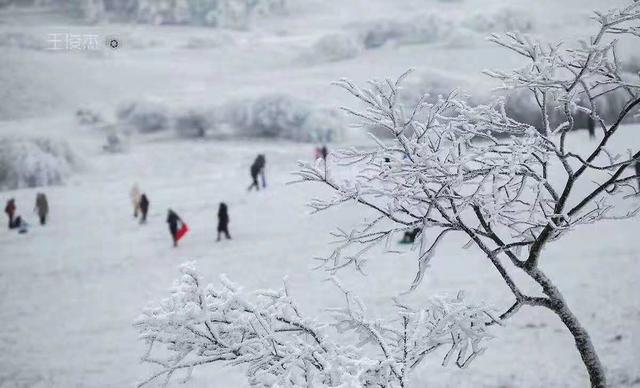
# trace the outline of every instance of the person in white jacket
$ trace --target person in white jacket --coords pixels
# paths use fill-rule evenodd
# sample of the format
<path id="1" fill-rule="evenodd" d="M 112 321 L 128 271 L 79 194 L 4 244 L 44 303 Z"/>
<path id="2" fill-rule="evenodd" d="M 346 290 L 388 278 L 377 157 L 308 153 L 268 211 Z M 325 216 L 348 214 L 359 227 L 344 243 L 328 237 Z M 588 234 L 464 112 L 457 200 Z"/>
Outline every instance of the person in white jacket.
<path id="1" fill-rule="evenodd" d="M 130 197 L 132 202 L 132 204 L 134 211 L 134 218 L 138 218 L 138 212 L 140 208 L 140 204 L 141 192 L 139 187 L 137 183 L 132 186 L 130 193 Z"/>

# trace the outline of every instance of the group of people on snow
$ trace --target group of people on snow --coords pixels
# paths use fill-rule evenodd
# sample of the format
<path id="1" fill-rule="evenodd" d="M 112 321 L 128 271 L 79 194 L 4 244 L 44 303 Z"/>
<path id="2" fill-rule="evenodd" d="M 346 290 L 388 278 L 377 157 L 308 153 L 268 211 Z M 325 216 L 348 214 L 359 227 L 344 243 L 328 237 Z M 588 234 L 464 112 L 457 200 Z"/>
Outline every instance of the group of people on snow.
<path id="1" fill-rule="evenodd" d="M 22 216 L 17 214 L 17 207 L 15 198 L 10 198 L 7 202 L 4 211 L 8 218 L 8 229 L 17 229 L 21 233 L 27 233 L 29 224 L 24 219 Z M 49 209 L 48 199 L 44 193 L 37 193 L 36 197 L 34 210 L 37 214 L 41 225 L 45 225 L 47 220 Z"/>
<path id="2" fill-rule="evenodd" d="M 150 206 L 150 202 L 146 193 L 141 192 L 138 184 L 134 184 L 130 192 L 134 218 L 140 217 L 140 224 L 146 223 L 147 216 Z M 176 212 L 172 209 L 168 209 L 166 220 L 173 243 L 173 247 L 177 247 L 180 240 L 189 230 L 188 226 Z M 255 189 L 266 188 L 266 181 L 265 174 L 266 158 L 264 154 L 258 154 L 254 160 L 250 168 L 250 174 L 252 182 L 247 191 Z M 229 231 L 230 218 L 228 210 L 228 205 L 224 202 L 220 202 L 218 210 L 217 241 L 221 241 L 222 236 L 231 241 L 231 235 Z"/>
<path id="3" fill-rule="evenodd" d="M 148 195 L 140 190 L 139 184 L 134 184 L 130 191 L 130 197 L 133 209 L 133 214 L 134 218 L 139 219 L 140 224 L 146 224 L 150 207 L 150 203 Z M 265 154 L 258 154 L 254 160 L 250 167 L 251 184 L 248 188 L 248 191 L 254 190 L 260 190 L 260 187 L 266 188 L 266 179 L 265 175 L 266 159 Z M 177 247 L 179 241 L 189 230 L 187 225 L 174 210 L 168 209 L 166 221 L 167 222 L 174 247 Z M 227 203 L 221 202 L 218 209 L 217 241 L 224 237 L 230 241 L 231 237 L 229 230 L 230 218 Z M 14 197 L 7 201 L 5 212 L 9 219 L 9 229 L 19 229 L 22 233 L 26 233 L 28 225 L 20 215 L 16 215 L 16 203 Z M 35 210 L 38 215 L 41 225 L 46 225 L 49 210 L 49 206 L 47 198 L 43 192 L 36 195 Z M 326 160 L 328 153 L 327 147 L 323 146 L 315 148 L 315 154 L 316 158 L 322 158 Z"/>

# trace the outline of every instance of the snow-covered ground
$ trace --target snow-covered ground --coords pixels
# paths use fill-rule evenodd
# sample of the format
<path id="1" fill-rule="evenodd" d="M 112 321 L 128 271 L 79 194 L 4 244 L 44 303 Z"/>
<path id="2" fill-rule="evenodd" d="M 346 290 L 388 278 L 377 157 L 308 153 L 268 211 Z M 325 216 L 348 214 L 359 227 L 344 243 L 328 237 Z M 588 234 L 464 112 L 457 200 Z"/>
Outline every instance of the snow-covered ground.
<path id="1" fill-rule="evenodd" d="M 588 10 L 602 6 L 601 1 L 535 2 L 498 0 L 426 1 L 307 1 L 308 6 L 298 5 L 288 17 L 267 20 L 249 31 L 222 31 L 196 27 L 117 25 L 82 26 L 65 19 L 22 11 L 0 11 L 0 33 L 21 33 L 46 46 L 48 33 L 90 33 L 120 37 L 123 49 L 80 52 L 20 48 L 0 41 L 0 136 L 48 136 L 67 140 L 81 157 L 84 167 L 61 186 L 0 192 L 0 203 L 15 196 L 19 213 L 34 225 L 26 236 L 0 228 L 0 387 L 130 387 L 150 372 L 139 360 L 145 349 L 131 323 L 148 301 L 164 298 L 181 262 L 193 259 L 210 282 L 223 272 L 249 289 L 278 286 L 285 275 L 294 297 L 310 316 L 342 303 L 341 295 L 326 281 L 327 273 L 314 269 L 313 257 L 330 252 L 330 233 L 336 226 L 351 227 L 363 217 L 362 210 L 349 205 L 311 217 L 304 205 L 312 197 L 326 194 L 323 188 L 311 185 L 287 185 L 298 160 L 312 158 L 314 145 L 272 141 L 178 140 L 171 136 L 133 136 L 129 153 L 103 154 L 104 132 L 75 123 L 73 113 L 78 107 L 91 107 L 110 120 L 118 103 L 150 99 L 178 107 L 215 106 L 237 98 L 253 97 L 276 91 L 313 101 L 324 108 L 354 103 L 329 83 L 344 76 L 360 82 L 373 77 L 397 76 L 409 67 L 477 80 L 481 69 L 494 66 L 508 68 L 515 64 L 514 58 L 482 41 L 482 34 L 457 31 L 459 36 L 422 44 L 389 44 L 340 61 L 327 61 L 312 48 L 318 37 L 349 30 L 354 24 L 383 19 L 404 20 L 419 12 L 432 12 L 458 21 L 477 13 L 489 14 L 507 6 L 523 12 L 535 22 L 534 33 L 553 39 L 571 38 L 593 29 L 587 20 Z M 541 266 L 554 279 L 591 334 L 615 387 L 640 386 L 640 305 L 638 220 L 628 220 L 582 228 L 547 249 Z M 414 375 L 416 386 L 455 387 L 583 387 L 589 382 L 571 338 L 556 317 L 540 309 L 526 309 L 500 328 L 486 353 L 465 370 L 441 367 L 438 354 Z M 417 300 L 436 292 L 466 290 L 471 298 L 504 308 L 512 301 L 506 289 L 479 251 L 461 249 L 465 241 L 452 239 L 439 250 L 425 281 L 411 298 Z M 394 256 L 374 254 L 364 277 L 348 271 L 341 273 L 345 284 L 363 297 L 373 313 L 384 314 L 391 298 L 407 288 L 416 270 L 415 253 Z M 241 369 L 208 367 L 195 371 L 188 387 L 247 387 Z M 138 225 L 133 218 L 128 192 L 135 181 L 150 196 L 151 210 L 147 225 Z M 268 190 L 248 193 L 248 168 L 257 153 L 267 154 Z M 189 224 L 191 231 L 176 250 L 172 247 L 164 216 L 170 206 Z M 215 242 L 216 211 L 220 200 L 229 203 L 233 241 Z M 38 226 L 32 208 L 37 191 L 46 191 L 52 210 L 47 227 Z M 627 126 L 620 146 L 638 148 L 640 126 Z M 578 148 L 588 146 L 586 134 L 575 133 Z M 353 131 L 346 141 L 359 144 L 364 140 Z"/>
<path id="2" fill-rule="evenodd" d="M 194 260 L 212 283 L 221 272 L 251 288 L 278 287 L 285 274 L 294 296 L 311 316 L 326 307 L 342 305 L 341 297 L 326 280 L 327 273 L 312 270 L 312 257 L 330 252 L 328 233 L 337 225 L 348 227 L 358 221 L 363 213 L 348 205 L 324 214 L 309 216 L 304 205 L 310 197 L 324 194 L 317 186 L 286 185 L 297 160 L 310 158 L 312 146 L 287 143 L 159 141 L 137 144 L 128 155 L 93 155 L 90 168 L 74 177 L 66 186 L 47 188 L 52 210 L 49 226 L 34 226 L 27 236 L 3 230 L 0 234 L 1 330 L 0 371 L 7 386 L 67 387 L 72 386 L 130 386 L 149 371 L 137 361 L 144 350 L 131 323 L 148 301 L 163 298 L 177 273 L 176 266 L 186 260 Z M 550 247 L 543 262 L 544 269 L 555 279 L 590 331 L 614 380 L 627 387 L 636 384 L 640 373 L 637 363 L 640 313 L 637 259 L 640 251 L 637 220 L 578 230 L 565 240 Z M 488 351 L 466 370 L 440 367 L 437 356 L 415 379 L 437 386 L 503 386 L 508 387 L 585 386 L 587 379 L 570 337 L 555 317 L 533 308 L 516 316 L 504 329 L 498 329 Z M 474 300 L 483 300 L 497 306 L 509 305 L 509 293 L 479 252 L 460 248 L 465 242 L 453 240 L 440 249 L 425 282 L 415 294 L 416 300 L 434 292 L 466 290 Z M 342 273 L 345 283 L 364 298 L 374 312 L 384 313 L 392 296 L 407 289 L 416 267 L 414 254 L 395 256 L 374 256 L 365 277 L 348 271 Z M 211 368 L 197 371 L 188 386 L 245 386 L 241 370 Z M 247 194 L 248 166 L 257 152 L 265 152 L 268 158 L 268 189 Z M 149 224 L 140 226 L 133 220 L 127 192 L 134 181 L 151 197 Z M 167 207 L 175 209 L 193 229 L 178 249 L 172 248 L 165 220 Z M 230 207 L 232 241 L 215 242 L 215 219 L 218 201 L 226 201 Z M 20 212 L 35 224 L 35 216 L 30 213 L 36 188 L 2 193 L 4 198 L 15 196 Z"/>

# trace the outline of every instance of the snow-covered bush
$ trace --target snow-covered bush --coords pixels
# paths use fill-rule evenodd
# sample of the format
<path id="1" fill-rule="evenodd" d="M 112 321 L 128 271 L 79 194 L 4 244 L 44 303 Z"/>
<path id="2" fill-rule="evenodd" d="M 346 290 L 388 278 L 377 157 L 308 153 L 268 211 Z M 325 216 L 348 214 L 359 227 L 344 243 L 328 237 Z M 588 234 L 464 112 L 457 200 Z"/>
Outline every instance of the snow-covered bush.
<path id="1" fill-rule="evenodd" d="M 347 33 L 332 33 L 322 37 L 315 42 L 308 52 L 304 53 L 304 59 L 309 62 L 313 63 L 318 62 L 327 62 L 344 60 L 356 57 L 362 52 L 363 47 L 358 37 Z"/>
<path id="2" fill-rule="evenodd" d="M 214 119 L 208 112 L 204 112 L 193 110 L 188 110 L 188 111 L 181 113 L 176 116 L 174 126 L 178 135 L 182 137 L 204 137 L 210 129 L 211 130 L 214 126 Z"/>
<path id="3" fill-rule="evenodd" d="M 479 13 L 470 17 L 463 21 L 462 25 L 475 31 L 484 33 L 495 32 L 507 32 L 511 31 L 528 32 L 532 31 L 535 27 L 534 20 L 526 11 L 512 8 L 503 8 L 493 13 Z"/>
<path id="4" fill-rule="evenodd" d="M 0 138 L 0 190 L 13 189 L 61 184 L 79 164 L 79 159 L 66 142 L 47 138 L 6 138 Z"/>
<path id="5" fill-rule="evenodd" d="M 307 102 L 283 94 L 272 94 L 260 97 L 254 100 L 238 101 L 227 105 L 225 109 L 225 120 L 232 126 L 238 130 L 238 135 L 246 137 L 278 138 L 299 141 L 315 141 L 318 137 L 335 139 L 341 131 L 339 116 L 332 111 L 314 107 Z"/>
<path id="6" fill-rule="evenodd" d="M 136 18 L 138 22 L 148 23 L 157 25 L 166 24 L 186 24 L 190 22 L 191 17 L 188 2 L 185 0 L 138 0 L 137 14 Z"/>
<path id="7" fill-rule="evenodd" d="M 358 27 L 360 37 L 363 46 L 367 49 L 374 49 L 390 43 L 401 44 L 416 44 L 431 43 L 440 41 L 447 37 L 451 32 L 453 28 L 453 23 L 448 19 L 438 14 L 430 13 L 416 16 L 409 19 L 403 20 L 390 19 L 386 20 L 381 20 L 365 23 Z"/>
<path id="8" fill-rule="evenodd" d="M 244 29 L 250 26 L 255 18 L 278 14 L 286 13 L 286 0 L 137 0 L 138 4 L 135 19 L 140 22 L 156 24 L 181 24 L 204 25 L 223 28 Z"/>
<path id="9" fill-rule="evenodd" d="M 289 295 L 286 286 L 278 290 L 264 290 L 248 293 L 222 275 L 219 286 L 207 285 L 191 262 L 181 266 L 182 276 L 175 281 L 169 298 L 149 306 L 134 323 L 141 337 L 149 346 L 142 360 L 155 366 L 158 370 L 137 386 L 142 387 L 158 380 L 168 382 L 174 374 L 182 374 L 188 379 L 195 367 L 215 363 L 222 363 L 244 367 L 250 385 L 256 387 L 341 387 L 345 388 L 404 387 L 411 371 L 421 365 L 427 354 L 446 347 L 445 366 L 452 358 L 458 367 L 465 367 L 484 350 L 484 343 L 491 338 L 487 325 L 498 322 L 486 308 L 466 305 L 461 293 L 455 297 L 435 297 L 427 300 L 421 309 L 397 304 L 397 315 L 390 319 L 377 319 L 368 316 L 362 303 L 336 281 L 336 285 L 344 292 L 346 307 L 331 310 L 331 317 L 320 320 L 305 317 Z"/>
<path id="10" fill-rule="evenodd" d="M 84 125 L 94 125 L 99 123 L 103 121 L 103 120 L 100 114 L 90 109 L 85 108 L 81 108 L 76 111 L 76 118 L 79 124 Z"/>
<path id="11" fill-rule="evenodd" d="M 189 37 L 185 43 L 184 47 L 188 49 L 207 49 L 216 48 L 224 46 L 233 44 L 233 38 L 231 35 L 223 34 L 224 35 L 219 35 L 204 37 Z"/>
<path id="12" fill-rule="evenodd" d="M 10 47 L 24 49 L 38 50 L 42 50 L 47 48 L 47 42 L 40 38 L 40 39 L 29 34 L 24 32 L 14 31 L 5 31 L 0 33 L 0 47 Z"/>
<path id="13" fill-rule="evenodd" d="M 102 148 L 104 152 L 111 153 L 119 153 L 126 152 L 129 148 L 130 145 L 128 137 L 126 133 L 120 132 L 113 128 L 109 128 L 106 137 L 106 141 Z"/>
<path id="14" fill-rule="evenodd" d="M 125 103 L 119 106 L 116 113 L 118 120 L 124 125 L 132 128 L 141 133 L 150 133 L 164 130 L 169 128 L 170 124 L 170 118 L 167 109 L 164 105 L 157 103 L 144 101 L 133 102 Z"/>

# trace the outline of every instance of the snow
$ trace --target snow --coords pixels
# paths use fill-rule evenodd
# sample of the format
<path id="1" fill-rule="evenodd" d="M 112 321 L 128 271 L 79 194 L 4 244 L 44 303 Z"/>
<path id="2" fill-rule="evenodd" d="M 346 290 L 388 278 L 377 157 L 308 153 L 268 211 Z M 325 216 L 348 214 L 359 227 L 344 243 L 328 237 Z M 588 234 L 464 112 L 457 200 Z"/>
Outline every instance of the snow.
<path id="1" fill-rule="evenodd" d="M 329 253 L 328 234 L 337 225 L 349 227 L 359 220 L 362 213 L 349 205 L 322 215 L 308 216 L 304 205 L 308 198 L 322 194 L 316 186 L 286 186 L 297 159 L 310 159 L 313 146 L 270 142 L 161 141 L 136 144 L 128 154 L 95 154 L 91 170 L 77 175 L 65 186 L 47 188 L 51 210 L 50 224 L 45 227 L 34 226 L 28 235 L 0 231 L 1 341 L 5 350 L 0 357 L 2 376 L 12 383 L 39 381 L 32 386 L 129 386 L 149 373 L 138 361 L 144 350 L 131 323 L 148 301 L 162 298 L 178 274 L 177 266 L 185 260 L 195 260 L 208 282 L 225 273 L 249 289 L 278 287 L 286 274 L 293 298 L 311 314 L 342 303 L 340 296 L 325 280 L 329 274 L 312 270 L 314 256 Z M 550 246 L 542 267 L 559 282 L 569 302 L 593 334 L 596 346 L 615 375 L 633 381 L 640 373 L 637 365 L 639 304 L 637 220 L 579 229 L 560 244 Z M 441 386 L 549 386 L 560 381 L 568 386 L 584 386 L 586 377 L 569 336 L 554 317 L 537 309 L 516 316 L 468 370 L 445 369 L 432 362 L 415 379 Z M 508 305 L 510 296 L 478 251 L 462 250 L 463 240 L 444 243 L 432 261 L 425 280 L 412 298 L 418 299 L 436 292 L 465 289 L 470 297 L 497 305 Z M 374 257 L 367 268 L 368 277 L 343 272 L 343 281 L 366 301 L 372 311 L 383 309 L 391 297 L 407 289 L 417 269 L 414 254 Z M 247 386 L 241 371 L 214 367 L 195 371 L 189 386 Z M 258 193 L 246 193 L 249 165 L 257 152 L 267 153 L 268 188 Z M 140 227 L 132 218 L 128 192 L 135 180 L 150 197 L 151 207 L 148 224 Z M 168 207 L 173 207 L 192 229 L 177 249 L 172 248 L 164 218 Z M 215 242 L 215 217 L 218 202 L 225 200 L 230 207 L 232 241 Z M 3 192 L 3 198 L 15 196 L 19 210 L 29 221 L 36 218 L 29 211 L 36 189 Z M 531 366 L 522 371 L 518 367 L 524 363 Z"/>
<path id="2" fill-rule="evenodd" d="M 429 10 L 457 22 L 479 13 L 498 16 L 507 7 L 532 17 L 534 33 L 553 39 L 571 38 L 588 28 L 588 10 L 603 6 L 601 1 L 538 2 L 491 0 L 432 1 L 402 0 L 405 10 L 394 1 L 355 0 L 351 2 L 308 0 L 291 5 L 290 16 L 266 19 L 249 31 L 229 31 L 197 27 L 115 24 L 81 25 L 63 18 L 22 11 L 0 10 L 0 35 L 11 38 L 0 43 L 0 137 L 18 135 L 63 137 L 88 165 L 57 186 L 0 191 L 0 204 L 15 196 L 19 213 L 34 225 L 26 236 L 0 228 L 0 387 L 129 387 L 149 376 L 150 369 L 139 361 L 145 350 L 132 323 L 149 301 L 165 298 L 182 262 L 194 260 L 207 282 L 214 282 L 223 273 L 249 290 L 280 287 L 284 275 L 293 298 L 311 317 L 325 308 L 343 305 L 343 296 L 326 280 L 330 274 L 314 268 L 313 257 L 330 253 L 330 233 L 336 226 L 351 227 L 367 214 L 350 204 L 311 217 L 305 205 L 311 198 L 329 194 L 317 185 L 287 185 L 298 160 L 312 160 L 315 144 L 252 140 L 181 139 L 174 136 L 133 134 L 126 153 L 102 153 L 105 131 L 75 123 L 76 109 L 88 108 L 110 121 L 122 102 L 150 100 L 175 109 L 200 110 L 238 100 L 255 99 L 277 92 L 317 104 L 318 108 L 331 109 L 354 102 L 329 83 L 346 76 L 360 83 L 368 79 L 396 76 L 413 66 L 422 74 L 441 74 L 452 79 L 469 79 L 477 88 L 490 83 L 478 73 L 488 67 L 512 68 L 518 61 L 484 41 L 481 34 L 461 29 L 449 41 L 402 45 L 389 44 L 352 56 L 332 53 L 309 60 L 308 54 L 323 37 L 352 32 L 358 22 L 412 18 L 414 9 L 427 2 Z M 546 250 L 541 267 L 556 280 L 568 303 L 590 332 L 614 387 L 630 387 L 640 383 L 640 284 L 638 219 L 582 227 Z M 457 387 L 584 387 L 589 381 L 569 335 L 555 316 L 543 310 L 525 308 L 502 328 L 497 327 L 485 353 L 464 370 L 440 367 L 440 352 L 413 376 L 418 386 Z M 408 297 L 415 302 L 440 292 L 466 291 L 467 298 L 497 306 L 508 306 L 513 300 L 480 251 L 461 249 L 466 240 L 453 238 L 442 243 L 431 261 L 422 285 Z M 391 297 L 407 290 L 417 270 L 416 252 L 389 256 L 375 253 L 366 267 L 367 277 L 347 271 L 340 274 L 342 283 L 361 297 L 372 313 L 385 315 Z M 123 49 L 91 52 L 52 52 L 43 49 L 43 40 L 52 33 L 96 33 L 121 37 Z M 195 370 L 186 387 L 247 387 L 242 369 L 214 366 Z M 147 225 L 140 225 L 133 219 L 128 192 L 136 181 L 152 201 Z M 248 193 L 250 163 L 258 152 L 267 154 L 267 190 Z M 172 248 L 165 217 L 170 206 L 188 223 L 191 230 L 177 249 Z M 221 200 L 229 204 L 231 241 L 215 242 L 216 211 Z M 40 228 L 32 209 L 38 191 L 48 194 L 50 209 L 50 224 Z M 637 125 L 625 127 L 619 148 L 638 146 Z M 364 143 L 364 136 L 352 130 L 345 145 Z M 587 146 L 587 133 L 575 133 L 578 148 Z"/>

